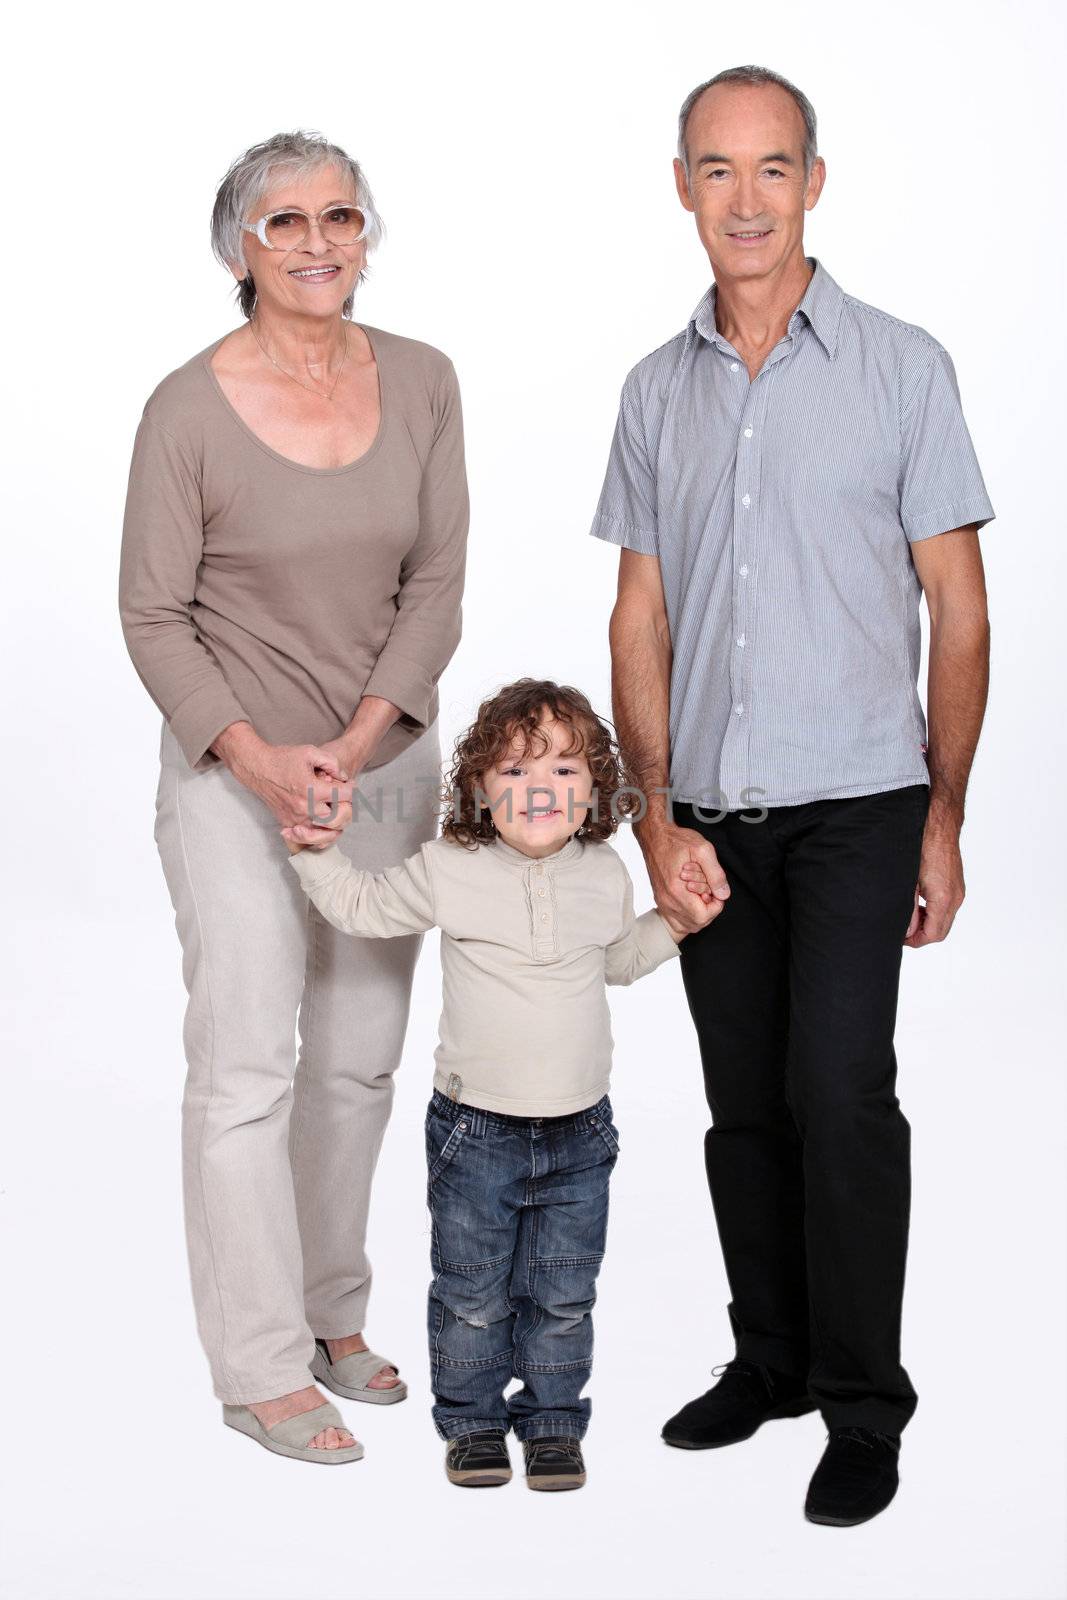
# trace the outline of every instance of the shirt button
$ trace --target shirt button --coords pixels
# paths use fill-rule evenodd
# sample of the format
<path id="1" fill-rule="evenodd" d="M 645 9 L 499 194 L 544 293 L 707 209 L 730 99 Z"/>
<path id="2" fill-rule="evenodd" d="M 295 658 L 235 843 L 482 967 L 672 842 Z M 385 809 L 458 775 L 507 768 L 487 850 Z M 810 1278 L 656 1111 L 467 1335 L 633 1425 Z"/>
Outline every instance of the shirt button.
<path id="1" fill-rule="evenodd" d="M 744 431 L 744 436 L 749 439 L 753 433 L 752 427 L 747 427 Z"/>
<path id="2" fill-rule="evenodd" d="M 543 888 L 539 888 L 537 892 L 539 897 L 544 897 L 546 894 L 546 890 Z"/>
<path id="3" fill-rule="evenodd" d="M 737 716 L 741 716 L 743 712 L 743 704 L 737 704 L 734 709 Z"/>
<path id="4" fill-rule="evenodd" d="M 749 568 L 747 564 L 740 566 L 739 572 L 742 577 L 747 577 L 749 570 Z"/>
<path id="5" fill-rule="evenodd" d="M 735 361 L 730 363 L 730 370 L 734 372 L 739 371 L 739 364 Z"/>
<path id="6" fill-rule="evenodd" d="M 541 921 L 545 922 L 549 921 L 549 914 L 546 912 L 541 914 Z"/>
<path id="7" fill-rule="evenodd" d="M 744 633 L 738 637 L 737 641 L 738 647 L 744 648 L 746 642 Z"/>
<path id="8" fill-rule="evenodd" d="M 742 498 L 741 502 L 743 506 L 747 507 L 751 504 L 751 499 L 750 495 L 746 494 Z"/>

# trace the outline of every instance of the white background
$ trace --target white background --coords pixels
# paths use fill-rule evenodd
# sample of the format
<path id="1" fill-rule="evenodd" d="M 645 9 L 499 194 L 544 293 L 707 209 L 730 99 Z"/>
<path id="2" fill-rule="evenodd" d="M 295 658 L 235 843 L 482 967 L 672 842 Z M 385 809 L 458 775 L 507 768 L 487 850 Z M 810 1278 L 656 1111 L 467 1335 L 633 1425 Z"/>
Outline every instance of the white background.
<path id="1" fill-rule="evenodd" d="M 5 644 L 9 981 L 3 1195 L 8 1257 L 4 1592 L 18 1600 L 256 1600 L 455 1597 L 1035 1600 L 1063 1595 L 1063 572 L 1062 23 L 1053 4 L 473 5 L 262 4 L 19 8 L 10 24 L 5 392 L 10 407 Z M 983 534 L 992 615 L 993 687 L 963 832 L 968 899 L 946 946 L 904 954 L 898 1044 L 901 1101 L 913 1127 L 914 1203 L 903 1353 L 921 1401 L 904 1441 L 901 1493 L 886 1515 L 855 1531 L 808 1526 L 800 1507 L 825 1437 L 818 1416 L 772 1426 L 736 1449 L 693 1455 L 663 1448 L 658 1427 L 730 1354 L 724 1281 L 701 1162 L 707 1111 L 677 966 L 617 995 L 614 1100 L 624 1142 L 599 1305 L 588 1489 L 569 1496 L 459 1493 L 447 1484 L 429 1414 L 422 1313 L 429 1266 L 420 1134 L 439 1001 L 435 940 L 427 940 L 371 1225 L 377 1279 L 368 1334 L 406 1370 L 413 1396 L 399 1408 L 346 1407 L 368 1450 L 351 1472 L 323 1474 L 267 1455 L 222 1426 L 192 1321 L 180 1217 L 178 1113 L 183 1075 L 179 946 L 152 836 L 159 718 L 126 659 L 115 605 L 119 534 L 130 446 L 143 401 L 160 378 L 237 322 L 206 232 L 215 183 L 239 149 L 287 126 L 318 127 L 364 161 L 389 232 L 356 318 L 437 344 L 454 358 L 463 388 L 473 509 L 464 639 L 443 683 L 442 734 L 450 742 L 486 692 L 522 673 L 575 682 L 609 713 L 607 634 L 617 553 L 587 535 L 626 369 L 682 326 L 710 278 L 691 221 L 674 199 L 671 166 L 677 106 L 694 82 L 747 60 L 781 69 L 813 98 L 829 177 L 806 242 L 848 292 L 930 330 L 951 352 L 997 519 Z M 639 852 L 621 844 L 646 905 Z"/>

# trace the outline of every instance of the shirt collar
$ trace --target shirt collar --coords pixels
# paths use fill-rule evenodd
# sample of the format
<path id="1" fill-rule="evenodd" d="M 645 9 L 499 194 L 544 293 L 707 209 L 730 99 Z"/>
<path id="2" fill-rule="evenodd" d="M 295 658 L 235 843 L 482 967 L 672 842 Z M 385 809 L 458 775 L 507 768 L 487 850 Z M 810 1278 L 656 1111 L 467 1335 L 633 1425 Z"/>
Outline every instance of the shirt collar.
<path id="1" fill-rule="evenodd" d="M 498 833 L 490 842 L 489 847 L 498 858 L 511 865 L 523 868 L 541 865 L 554 867 L 566 864 L 576 860 L 582 855 L 584 848 L 583 841 L 573 834 L 556 852 L 538 858 L 530 856 L 507 843 Z"/>
<path id="2" fill-rule="evenodd" d="M 830 359 L 834 358 L 843 299 L 843 291 L 816 257 L 806 257 L 813 268 L 813 274 L 801 301 L 789 320 L 788 333 L 794 334 L 802 317 L 811 326 Z M 687 344 L 691 343 L 695 332 L 724 349 L 731 348 L 715 326 L 717 286 L 714 282 L 693 312 L 686 330 Z"/>

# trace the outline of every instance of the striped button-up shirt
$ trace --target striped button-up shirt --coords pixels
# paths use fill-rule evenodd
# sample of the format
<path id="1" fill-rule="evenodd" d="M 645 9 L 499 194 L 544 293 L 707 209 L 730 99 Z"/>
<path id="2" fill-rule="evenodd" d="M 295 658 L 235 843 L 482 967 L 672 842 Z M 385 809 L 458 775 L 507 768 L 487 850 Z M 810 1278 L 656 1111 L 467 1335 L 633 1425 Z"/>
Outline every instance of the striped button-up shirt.
<path id="1" fill-rule="evenodd" d="M 925 719 L 917 688 L 921 648 L 920 585 L 910 553 L 911 543 L 994 516 L 963 414 L 953 364 L 932 335 L 844 293 L 818 260 L 808 257 L 814 273 L 788 327 L 752 381 L 740 354 L 716 328 L 714 284 L 683 331 L 640 362 L 626 377 L 606 478 L 591 533 L 614 544 L 659 558 L 673 652 L 670 688 L 670 784 L 673 798 L 730 811 L 860 795 L 928 782 Z"/>

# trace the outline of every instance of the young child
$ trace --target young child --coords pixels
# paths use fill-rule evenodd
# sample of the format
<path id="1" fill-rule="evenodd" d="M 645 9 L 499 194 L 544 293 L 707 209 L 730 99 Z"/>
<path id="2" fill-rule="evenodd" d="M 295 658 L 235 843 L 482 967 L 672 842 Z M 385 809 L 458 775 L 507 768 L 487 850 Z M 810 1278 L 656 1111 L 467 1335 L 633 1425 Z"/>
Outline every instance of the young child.
<path id="1" fill-rule="evenodd" d="M 612 735 L 580 692 L 551 682 L 523 679 L 486 701 L 456 749 L 442 834 L 405 861 L 378 874 L 356 870 L 337 846 L 305 848 L 296 839 L 314 836 L 314 826 L 283 830 L 299 880 L 319 911 L 334 926 L 352 935 L 387 938 L 440 927 L 444 1004 L 426 1130 L 432 1266 L 428 1326 L 435 1426 L 446 1443 L 446 1475 L 458 1486 L 500 1485 L 512 1477 L 505 1435 L 511 1427 L 523 1444 L 527 1482 L 532 1489 L 571 1489 L 586 1482 L 581 1446 L 592 1406 L 581 1394 L 591 1370 L 594 1287 L 605 1245 L 609 1178 L 620 1150 L 608 1090 L 612 1042 L 605 984 L 630 984 L 676 954 L 686 930 L 652 909 L 635 918 L 632 883 L 623 860 L 608 843 L 622 815 L 638 809 Z M 685 880 L 703 925 L 722 909 L 700 873 Z M 506 1398 L 503 1392 L 514 1376 L 524 1385 Z"/>

